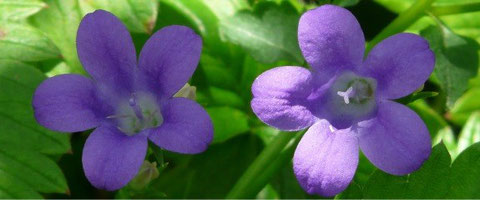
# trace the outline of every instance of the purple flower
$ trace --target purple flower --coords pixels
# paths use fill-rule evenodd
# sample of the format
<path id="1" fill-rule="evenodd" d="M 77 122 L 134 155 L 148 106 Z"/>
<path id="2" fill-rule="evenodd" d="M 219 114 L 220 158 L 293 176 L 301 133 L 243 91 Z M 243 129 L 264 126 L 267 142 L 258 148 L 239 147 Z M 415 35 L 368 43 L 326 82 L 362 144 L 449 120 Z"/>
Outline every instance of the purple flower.
<path id="1" fill-rule="evenodd" d="M 326 196 L 333 196 L 344 190 L 351 182 L 358 164 L 359 148 L 373 164 L 383 171 L 395 175 L 402 175 L 410 173 L 418 169 L 431 153 L 431 141 L 427 128 L 419 116 L 408 108 L 391 100 L 405 96 L 419 88 L 427 79 L 433 70 L 435 59 L 426 40 L 414 34 L 403 33 L 394 35 L 386 39 L 376 46 L 364 61 L 365 40 L 360 25 L 352 14 L 346 9 L 330 5 L 325 5 L 305 13 L 300 19 L 298 31 L 299 45 L 306 60 L 313 70 L 290 66 L 274 68 L 263 73 L 255 81 L 252 86 L 253 98 L 251 105 L 254 112 L 265 123 L 282 130 L 289 131 L 301 130 L 310 127 L 298 145 L 293 160 L 295 174 L 300 184 L 308 193 Z"/>
<path id="2" fill-rule="evenodd" d="M 96 128 L 87 139 L 83 151 L 82 159 L 84 171 L 88 179 L 95 187 L 108 190 L 116 190 L 128 183 L 138 172 L 145 158 L 149 140 L 163 149 L 180 153 L 192 154 L 204 151 L 213 138 L 213 127 L 207 112 L 195 102 L 185 98 L 171 98 L 175 93 L 184 86 L 194 72 L 200 57 L 202 46 L 201 38 L 190 29 L 182 26 L 168 26 L 158 31 L 148 40 L 140 53 L 138 63 L 134 45 L 127 29 L 113 14 L 99 10 L 85 16 L 80 24 L 77 35 L 77 48 L 79 59 L 92 79 L 79 75 L 70 74 L 55 76 L 44 81 L 36 90 L 33 99 L 35 117 L 40 124 L 52 130 L 63 132 L 76 132 Z"/>

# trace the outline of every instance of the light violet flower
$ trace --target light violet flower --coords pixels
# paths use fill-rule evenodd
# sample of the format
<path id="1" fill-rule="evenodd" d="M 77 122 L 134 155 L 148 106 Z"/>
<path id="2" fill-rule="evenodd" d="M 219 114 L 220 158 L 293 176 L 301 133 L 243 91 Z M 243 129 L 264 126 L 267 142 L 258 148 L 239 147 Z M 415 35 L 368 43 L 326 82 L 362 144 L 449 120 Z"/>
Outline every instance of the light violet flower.
<path id="1" fill-rule="evenodd" d="M 213 138 L 213 125 L 206 111 L 194 101 L 184 98 L 173 98 L 174 94 L 181 89 L 193 74 L 199 61 L 202 47 L 201 38 L 190 29 L 182 26 L 168 26 L 158 31 L 148 40 L 140 53 L 138 63 L 134 45 L 127 29 L 113 14 L 99 10 L 85 16 L 80 24 L 77 35 L 77 49 L 79 58 L 85 69 L 92 78 L 72 74 L 60 75 L 47 79 L 36 89 L 33 99 L 33 106 L 36 120 L 45 127 L 59 132 L 76 132 L 96 128 L 87 139 L 83 151 L 82 159 L 84 171 L 88 179 L 95 187 L 108 190 L 116 190 L 128 183 L 138 172 L 145 158 L 149 140 L 160 147 L 170 151 L 188 154 L 198 153 L 205 150 Z"/>
<path id="2" fill-rule="evenodd" d="M 294 172 L 300 184 L 307 193 L 328 196 L 337 195 L 348 186 L 354 176 L 358 163 L 360 149 L 375 166 L 389 174 L 402 175 L 416 171 L 430 155 L 431 147 L 431 140 L 425 124 L 417 114 L 405 106 L 391 100 L 405 96 L 413 92 L 425 82 L 433 70 L 435 59 L 426 40 L 417 35 L 405 33 L 393 35 L 375 46 L 364 61 L 365 39 L 360 26 L 355 17 L 346 9 L 330 5 L 325 5 L 304 13 L 299 22 L 298 35 L 299 45 L 306 60 L 312 68 L 311 70 L 300 67 L 287 66 L 274 68 L 263 73 L 254 82 L 252 88 L 253 98 L 251 105 L 254 112 L 263 122 L 279 129 L 287 131 L 301 130 L 310 127 L 299 143 L 293 159 Z"/>

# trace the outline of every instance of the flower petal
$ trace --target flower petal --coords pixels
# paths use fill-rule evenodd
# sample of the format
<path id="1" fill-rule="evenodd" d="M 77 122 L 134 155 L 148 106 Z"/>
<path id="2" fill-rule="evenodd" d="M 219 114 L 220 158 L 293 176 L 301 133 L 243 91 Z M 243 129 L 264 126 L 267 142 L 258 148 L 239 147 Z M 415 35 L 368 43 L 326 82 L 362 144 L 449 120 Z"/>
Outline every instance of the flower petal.
<path id="1" fill-rule="evenodd" d="M 359 154 L 358 145 L 358 140 L 354 133 L 348 129 L 337 130 L 332 132 L 329 123 L 325 120 L 321 120 L 313 125 L 305 134 L 298 145 L 294 155 L 293 163 L 294 167 L 294 172 L 300 184 L 304 190 L 310 194 L 318 194 L 327 197 L 333 196 L 341 192 L 346 189 L 353 178 L 358 164 L 358 158 Z"/>
<path id="2" fill-rule="evenodd" d="M 157 145 L 162 148 L 175 152 L 189 154 L 193 154 L 203 152 L 209 145 L 213 138 L 213 124 L 208 114 L 200 105 L 193 101 L 185 98 L 174 98 L 169 100 L 168 100 L 165 106 L 163 106 L 162 113 L 164 119 L 163 124 L 159 127 L 150 131 L 149 139 Z"/>
<path id="3" fill-rule="evenodd" d="M 83 151 L 82 159 L 84 171 L 87 178 L 91 184 L 100 189 L 104 189 L 110 191 L 119 189 L 127 184 L 138 172 L 144 160 L 147 151 L 148 141 L 146 136 L 142 133 L 132 136 L 128 136 L 119 131 L 117 128 L 109 125 L 102 125 L 91 133 L 86 142 Z"/>
<path id="4" fill-rule="evenodd" d="M 303 14 L 299 21 L 298 34 L 299 45 L 306 60 L 311 67 L 326 77 L 330 77 L 334 75 L 337 70 L 344 69 L 351 69 L 358 65 L 361 65 L 365 48 L 365 39 L 361 27 L 353 14 L 349 11 L 341 7 L 330 5 L 324 5 Z"/>
<path id="5" fill-rule="evenodd" d="M 376 118 L 366 121 L 360 122 L 358 125 L 359 141 L 360 147 L 366 156 L 375 166 L 388 173 L 396 175 L 404 175 L 412 172 L 418 169 L 429 156 L 431 149 L 431 139 L 425 124 L 417 114 L 405 106 L 392 101 L 387 101 L 378 103 L 378 113 Z"/>
<path id="6" fill-rule="evenodd" d="M 93 78 L 96 82 L 102 84 L 100 88 L 111 88 L 112 91 L 121 92 L 131 92 L 133 89 L 134 71 L 136 67 L 136 52 L 130 35 L 126 28 L 119 19 L 109 12 L 101 10 L 96 11 L 86 15 L 82 20 L 79 26 L 77 36 L 77 49 L 79 58 L 84 68 Z"/>
<path id="7" fill-rule="evenodd" d="M 409 33 L 401 33 L 392 36 L 384 40 L 373 48 L 369 54 L 363 66 L 359 70 L 360 74 L 377 79 L 377 87 L 378 95 L 387 99 L 396 99 L 407 95 L 413 92 L 421 86 L 428 78 L 434 69 L 435 61 L 434 53 L 430 50 L 428 42 L 420 36 Z"/>
<path id="8" fill-rule="evenodd" d="M 308 107 L 307 97 L 311 94 L 313 89 L 311 72 L 305 68 L 299 67 L 285 66 L 287 67 L 279 67 L 268 70 L 257 77 L 252 86 L 253 97 L 251 104 L 253 111 L 264 123 L 282 130 L 290 131 L 303 129 L 313 124 L 316 119 L 312 114 Z"/>
<path id="9" fill-rule="evenodd" d="M 175 26 L 177 25 L 163 28 L 155 33 L 145 44 L 140 54 L 139 63 L 139 68 L 150 80 L 149 82 L 152 88 L 160 92 L 167 97 L 171 97 L 172 96 L 183 87 L 193 74 L 198 64 L 202 48 L 202 39 L 191 29 L 184 26 Z"/>
<path id="10" fill-rule="evenodd" d="M 97 111 L 98 102 L 95 96 L 95 87 L 92 80 L 80 75 L 66 74 L 68 75 L 61 75 L 50 78 L 44 81 L 39 85 L 34 94 L 32 103 L 35 117 L 39 124 L 52 130 L 63 132 L 75 132 L 87 130 L 98 126 L 100 122 Z"/>

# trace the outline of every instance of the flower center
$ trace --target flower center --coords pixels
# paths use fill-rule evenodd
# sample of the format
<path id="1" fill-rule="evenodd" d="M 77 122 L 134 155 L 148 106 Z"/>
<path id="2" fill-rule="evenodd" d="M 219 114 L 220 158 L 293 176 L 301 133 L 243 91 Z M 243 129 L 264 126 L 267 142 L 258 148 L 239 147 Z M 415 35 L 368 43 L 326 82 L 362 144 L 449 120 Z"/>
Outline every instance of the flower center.
<path id="1" fill-rule="evenodd" d="M 139 94 L 133 93 L 130 98 L 119 105 L 117 109 L 116 114 L 108 117 L 116 120 L 117 127 L 126 134 L 130 136 L 136 134 L 145 129 L 152 128 L 159 126 L 163 123 L 163 117 L 160 111 L 160 109 L 155 100 L 155 98 L 150 95 L 146 94 Z"/>
<path id="2" fill-rule="evenodd" d="M 366 79 L 359 78 L 355 78 L 348 84 L 349 86 L 347 90 L 345 91 L 337 91 L 337 95 L 338 95 L 343 98 L 345 104 L 349 104 L 352 100 L 352 103 L 359 104 L 364 103 L 370 99 L 374 99 L 374 91 L 370 82 Z"/>
<path id="3" fill-rule="evenodd" d="M 368 117 L 375 111 L 376 105 L 375 101 L 376 81 L 373 79 L 359 76 L 351 72 L 345 72 L 337 77 L 332 84 L 327 94 L 323 110 L 323 117 L 328 120 L 335 128 L 340 129 L 346 128 L 352 125 L 356 121 L 362 120 Z"/>

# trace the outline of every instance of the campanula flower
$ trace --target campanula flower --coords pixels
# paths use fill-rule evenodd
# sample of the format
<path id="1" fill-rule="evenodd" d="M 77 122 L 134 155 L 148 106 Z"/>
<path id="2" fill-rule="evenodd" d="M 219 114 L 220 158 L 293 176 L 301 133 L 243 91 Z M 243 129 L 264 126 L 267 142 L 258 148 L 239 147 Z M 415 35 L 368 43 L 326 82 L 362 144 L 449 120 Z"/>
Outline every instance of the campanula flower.
<path id="1" fill-rule="evenodd" d="M 297 131 L 309 127 L 298 145 L 293 158 L 294 172 L 300 184 L 307 193 L 328 196 L 337 195 L 348 186 L 354 176 L 358 163 L 360 149 L 375 166 L 389 174 L 400 175 L 411 173 L 420 167 L 430 154 L 431 148 L 431 140 L 425 124 L 417 114 L 405 106 L 392 101 L 413 92 L 425 82 L 433 70 L 435 59 L 426 40 L 414 34 L 402 33 L 391 36 L 374 47 L 364 60 L 365 40 L 361 28 L 355 17 L 346 9 L 330 5 L 325 5 L 304 13 L 299 22 L 298 33 L 299 46 L 311 70 L 300 67 L 288 66 L 274 68 L 263 73 L 254 82 L 252 88 L 253 98 L 251 105 L 254 112 L 262 121 L 269 125 L 285 131 Z"/>
<path id="2" fill-rule="evenodd" d="M 77 34 L 77 50 L 79 59 L 91 78 L 79 75 L 69 74 L 55 76 L 46 80 L 36 89 L 33 99 L 33 106 L 36 120 L 45 127 L 59 132 L 76 132 L 95 128 L 84 145 L 82 159 L 85 175 L 95 187 L 108 190 L 116 190 L 128 183 L 138 172 L 145 158 L 149 140 L 163 149 L 179 153 L 192 154 L 204 151 L 213 138 L 213 125 L 206 111 L 197 103 L 186 98 L 173 98 L 174 94 L 181 89 L 193 74 L 199 61 L 202 47 L 201 38 L 190 29 L 183 26 L 168 26 L 155 33 L 146 43 L 140 53 L 138 63 L 134 45 L 127 29 L 113 14 L 99 10 L 85 16 L 81 21 Z"/>

